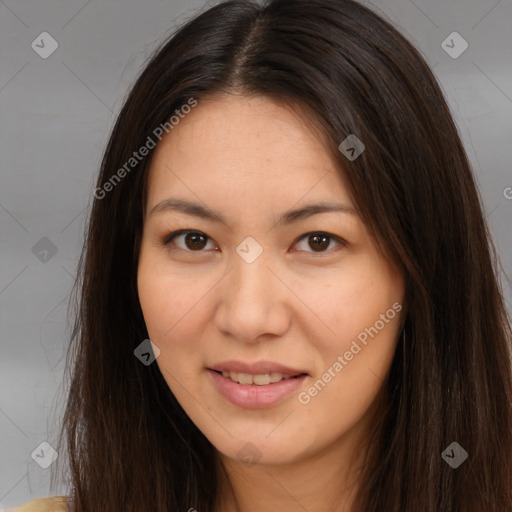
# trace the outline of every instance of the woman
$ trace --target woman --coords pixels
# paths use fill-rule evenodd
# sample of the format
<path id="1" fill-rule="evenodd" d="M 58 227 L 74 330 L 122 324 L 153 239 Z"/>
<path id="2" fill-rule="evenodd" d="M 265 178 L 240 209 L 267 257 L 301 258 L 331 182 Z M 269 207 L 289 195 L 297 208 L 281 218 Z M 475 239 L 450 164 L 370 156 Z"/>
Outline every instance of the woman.
<path id="1" fill-rule="evenodd" d="M 498 263 L 465 151 L 437 81 L 417 51 L 391 26 L 367 8 L 351 0 L 273 0 L 262 6 L 249 1 L 228 1 L 215 6 L 188 23 L 155 54 L 135 84 L 116 123 L 103 160 L 81 263 L 80 301 L 68 363 L 73 371 L 63 431 L 69 454 L 71 481 L 70 511 L 285 511 L 403 512 L 512 511 L 512 398 L 511 331 L 498 281 Z"/>

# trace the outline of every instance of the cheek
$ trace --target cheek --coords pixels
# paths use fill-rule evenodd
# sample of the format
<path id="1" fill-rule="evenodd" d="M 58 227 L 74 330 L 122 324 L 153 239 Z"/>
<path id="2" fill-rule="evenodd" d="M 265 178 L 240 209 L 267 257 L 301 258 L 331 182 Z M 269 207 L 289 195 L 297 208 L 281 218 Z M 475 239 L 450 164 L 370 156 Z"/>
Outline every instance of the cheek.
<path id="1" fill-rule="evenodd" d="M 336 275 L 334 279 L 310 287 L 302 290 L 302 296 L 309 297 L 308 302 L 312 305 L 311 309 L 324 325 L 323 334 L 318 334 L 322 341 L 319 345 L 319 349 L 325 354 L 342 353 L 350 349 L 351 342 L 359 336 L 363 343 L 368 330 L 378 321 L 378 330 L 389 331 L 392 325 L 401 314 L 392 308 L 395 301 L 402 305 L 404 289 L 402 277 L 395 274 L 387 267 L 368 257 L 361 257 L 357 263 L 350 266 L 347 271 Z M 385 314 L 385 324 L 380 319 L 382 314 Z M 384 324 L 386 328 L 382 330 Z"/>
<path id="2" fill-rule="evenodd" d="M 139 299 L 143 313 L 144 318 L 150 338 L 159 345 L 165 338 L 167 333 L 177 321 L 176 317 L 181 309 L 172 298 L 174 295 L 166 285 L 166 281 L 149 269 L 144 267 L 140 267 L 138 277 L 138 287 Z"/>
<path id="3" fill-rule="evenodd" d="M 191 392 L 195 389 L 198 371 L 203 371 L 201 355 L 203 351 L 201 344 L 204 337 L 202 333 L 211 316 L 211 309 L 209 300 L 211 296 L 208 292 L 216 282 L 207 276 L 203 279 L 186 270 L 170 267 L 168 263 L 163 265 L 155 258 L 141 258 L 138 271 L 138 288 L 139 298 L 149 338 L 161 350 L 156 362 L 171 390 L 182 404 L 186 403 L 188 394 L 181 396 L 183 385 Z"/>
<path id="4" fill-rule="evenodd" d="M 397 314 L 379 330 L 375 325 L 381 312 L 385 312 L 389 308 L 385 307 L 375 315 L 367 313 L 368 323 L 366 328 L 360 317 L 351 319 L 350 329 L 353 335 L 340 335 L 335 343 L 326 349 L 322 357 L 322 365 L 311 384 L 299 398 L 300 403 L 309 411 L 308 422 L 323 426 L 325 433 L 336 437 L 342 432 L 349 432 L 369 411 L 383 385 L 393 359 L 400 327 L 400 315 Z"/>
<path id="5" fill-rule="evenodd" d="M 185 285 L 183 280 L 177 280 L 157 271 L 157 267 L 143 262 L 139 265 L 138 280 L 138 288 L 139 298 L 149 338 L 160 349 L 160 353 L 155 362 L 158 366 L 170 389 L 183 406 L 186 402 L 186 397 L 180 397 L 181 383 L 186 384 L 187 389 L 191 387 L 191 379 L 194 374 L 194 355 L 197 351 L 194 342 L 198 338 L 193 331 L 194 327 L 190 321 L 198 318 L 194 306 L 197 302 L 197 292 L 186 292 L 194 289 Z"/>
<path id="6" fill-rule="evenodd" d="M 351 267 L 351 271 L 324 289 L 324 293 L 317 296 L 315 310 L 328 328 L 327 334 L 316 338 L 315 344 L 321 358 L 312 387 L 307 390 L 302 403 L 311 400 L 310 404 L 319 415 L 336 414 L 339 421 L 351 422 L 362 415 L 372 402 L 382 385 L 393 359 L 401 325 L 404 294 L 404 283 L 402 277 L 375 258 L 362 258 Z M 329 420 L 324 416 L 323 421 Z"/>
<path id="7" fill-rule="evenodd" d="M 201 306 L 206 304 L 203 298 L 207 290 L 207 283 L 182 272 L 178 273 L 178 269 L 166 268 L 149 258 L 141 259 L 138 271 L 138 290 L 140 303 L 149 335 L 154 342 L 163 346 L 171 344 L 175 340 L 190 333 L 198 323 L 201 316 Z"/>

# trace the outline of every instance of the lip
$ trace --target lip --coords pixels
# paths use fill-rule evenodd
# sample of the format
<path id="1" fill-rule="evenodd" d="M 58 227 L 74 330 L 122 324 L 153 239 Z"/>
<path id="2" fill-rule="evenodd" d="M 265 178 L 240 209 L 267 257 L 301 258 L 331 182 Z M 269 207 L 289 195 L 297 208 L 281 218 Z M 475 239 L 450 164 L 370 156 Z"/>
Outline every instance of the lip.
<path id="1" fill-rule="evenodd" d="M 260 409 L 270 407 L 277 404 L 295 392 L 301 386 L 308 375 L 302 375 L 275 383 L 261 386 L 253 384 L 246 385 L 235 382 L 212 369 L 207 369 L 217 389 L 223 397 L 236 406 L 249 409 Z"/>
<path id="2" fill-rule="evenodd" d="M 308 372 L 304 370 L 290 368 L 277 363 L 265 360 L 253 363 L 245 363 L 241 361 L 231 360 L 216 364 L 208 368 L 209 369 L 221 372 L 224 371 L 229 371 L 239 373 L 246 373 L 254 375 L 263 375 L 269 373 L 282 373 L 283 375 L 291 377 L 302 374 L 307 374 Z"/>

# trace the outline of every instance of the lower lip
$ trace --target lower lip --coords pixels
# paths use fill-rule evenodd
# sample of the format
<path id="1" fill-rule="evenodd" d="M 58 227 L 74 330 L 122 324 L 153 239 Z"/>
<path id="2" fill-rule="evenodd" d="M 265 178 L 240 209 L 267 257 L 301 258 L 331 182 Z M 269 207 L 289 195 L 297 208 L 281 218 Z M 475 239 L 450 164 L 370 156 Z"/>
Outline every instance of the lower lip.
<path id="1" fill-rule="evenodd" d="M 217 388 L 222 395 L 233 404 L 240 407 L 255 409 L 271 407 L 298 390 L 308 375 L 303 375 L 299 377 L 283 380 L 279 382 L 261 386 L 253 384 L 249 385 L 240 384 L 212 370 L 208 369 L 214 381 Z"/>

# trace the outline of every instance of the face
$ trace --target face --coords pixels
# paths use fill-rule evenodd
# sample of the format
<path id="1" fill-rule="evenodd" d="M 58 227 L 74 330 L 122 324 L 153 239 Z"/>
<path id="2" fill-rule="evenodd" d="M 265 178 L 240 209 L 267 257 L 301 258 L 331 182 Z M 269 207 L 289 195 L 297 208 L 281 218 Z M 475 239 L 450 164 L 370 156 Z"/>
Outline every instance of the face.
<path id="1" fill-rule="evenodd" d="M 203 100 L 164 137 L 155 150 L 148 176 L 148 192 L 138 272 L 139 297 L 150 339 L 161 350 L 156 362 L 175 397 L 195 424 L 225 458 L 265 464 L 289 464 L 319 453 L 369 428 L 368 418 L 392 361 L 400 328 L 404 290 L 404 278 L 378 251 L 357 214 L 351 196 L 324 145 L 296 112 L 265 97 L 222 96 Z M 336 210 L 303 209 L 318 203 L 339 206 Z"/>

